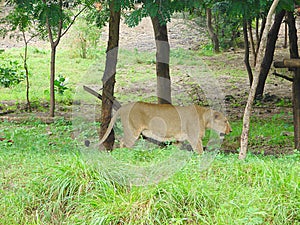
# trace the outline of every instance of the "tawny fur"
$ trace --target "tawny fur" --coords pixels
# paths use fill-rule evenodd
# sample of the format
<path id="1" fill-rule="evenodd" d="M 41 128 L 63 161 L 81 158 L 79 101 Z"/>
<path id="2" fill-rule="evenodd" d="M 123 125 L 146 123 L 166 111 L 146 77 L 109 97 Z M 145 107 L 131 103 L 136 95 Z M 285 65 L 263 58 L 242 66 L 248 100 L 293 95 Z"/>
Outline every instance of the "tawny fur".
<path id="1" fill-rule="evenodd" d="M 167 104 L 155 104 L 140 102 L 135 102 L 122 106 L 115 114 L 111 120 L 107 130 L 99 144 L 101 144 L 105 141 L 112 129 L 119 115 L 121 117 L 121 121 L 124 131 L 123 144 L 128 148 L 132 147 L 141 134 L 147 137 L 149 137 L 161 142 L 168 141 L 188 141 L 194 150 L 200 154 L 203 152 L 202 139 L 204 137 L 206 129 L 212 129 L 221 134 L 227 134 L 232 131 L 229 123 L 226 117 L 221 113 L 208 108 L 202 107 L 196 105 L 186 106 L 175 106 Z"/>

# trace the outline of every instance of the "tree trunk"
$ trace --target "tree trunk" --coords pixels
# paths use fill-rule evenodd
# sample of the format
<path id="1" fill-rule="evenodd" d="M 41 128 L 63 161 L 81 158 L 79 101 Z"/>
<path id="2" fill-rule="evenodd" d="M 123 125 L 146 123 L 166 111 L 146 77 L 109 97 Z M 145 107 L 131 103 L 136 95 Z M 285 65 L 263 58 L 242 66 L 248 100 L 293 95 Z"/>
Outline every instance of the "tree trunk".
<path id="1" fill-rule="evenodd" d="M 26 81 L 26 97 L 27 105 L 26 110 L 30 112 L 31 112 L 31 107 L 29 95 L 30 84 L 29 81 L 29 72 L 27 63 L 28 53 L 28 42 L 26 38 L 25 32 L 26 31 L 22 30 L 22 33 L 25 46 L 24 51 L 23 66 L 25 71 Z"/>
<path id="2" fill-rule="evenodd" d="M 161 104 L 171 104 L 171 85 L 169 67 L 170 49 L 168 39 L 167 25 L 165 24 L 161 24 L 160 25 L 159 20 L 157 16 L 151 18 L 154 31 L 156 46 L 156 63 L 157 85 L 157 91 L 158 103 Z"/>
<path id="3" fill-rule="evenodd" d="M 298 39 L 297 34 L 296 23 L 295 18 L 293 12 L 287 12 L 287 19 L 286 21 L 288 25 L 289 29 L 289 43 L 290 57 L 293 58 L 299 58 L 298 47 L 297 41 Z"/>
<path id="4" fill-rule="evenodd" d="M 48 34 L 49 41 L 51 46 L 51 52 L 50 73 L 50 113 L 49 111 L 50 117 L 54 117 L 55 111 L 55 92 L 54 88 L 55 74 L 56 49 L 62 37 L 67 33 L 70 28 L 74 23 L 76 18 L 86 9 L 86 6 L 81 9 L 73 18 L 70 22 L 70 23 L 67 27 L 63 33 L 64 18 L 65 20 L 63 13 L 63 0 L 59 0 L 58 2 L 59 8 L 59 12 L 57 16 L 59 16 L 58 24 L 56 28 L 52 28 L 49 19 L 49 15 L 46 15 L 46 27 Z M 42 0 L 44 4 L 48 4 L 46 0 Z M 54 40 L 54 36 L 56 36 L 56 40 Z"/>
<path id="5" fill-rule="evenodd" d="M 63 26 L 62 10 L 63 4 L 62 0 L 59 0 L 60 12 L 60 18 L 57 30 L 57 38 L 54 42 L 54 38 L 53 31 L 50 24 L 49 19 L 50 18 L 46 17 L 46 23 L 48 34 L 49 41 L 51 46 L 51 53 L 50 72 L 50 112 L 49 110 L 50 117 L 54 117 L 55 113 L 55 90 L 54 86 L 55 76 L 55 70 L 56 54 L 56 50 L 62 36 L 61 37 Z M 46 0 L 42 1 L 46 4 Z"/>
<path id="6" fill-rule="evenodd" d="M 284 24 L 284 41 L 283 48 L 287 48 L 288 44 L 288 26 L 287 21 L 288 17 L 287 19 L 287 13 L 289 12 L 286 12 Z"/>
<path id="7" fill-rule="evenodd" d="M 241 136 L 241 144 L 239 156 L 239 159 L 245 159 L 248 147 L 248 140 L 249 134 L 250 120 L 251 112 L 254 99 L 259 78 L 259 71 L 260 67 L 256 65 L 255 70 L 255 74 L 248 98 L 244 113 L 243 120 L 243 128 Z M 272 20 L 272 16 L 278 4 L 279 0 L 274 0 L 268 13 L 267 19 L 266 22 L 266 28 L 262 35 L 261 44 L 260 48 L 258 52 L 258 62 L 262 60 L 262 57 L 266 46 L 267 38 L 267 33 L 270 29 Z M 256 64 L 259 65 L 261 64 Z"/>
<path id="8" fill-rule="evenodd" d="M 295 149 L 300 150 L 300 68 L 297 68 L 295 72 L 295 74 L 293 82 L 293 109 L 294 127 L 294 139 Z"/>
<path id="9" fill-rule="evenodd" d="M 258 27 L 259 29 L 259 18 L 257 18 L 256 29 L 256 49 L 255 53 L 256 52 L 253 64 L 254 66 L 255 67 L 256 67 L 257 59 L 257 55 L 259 50 L 262 37 L 262 35 L 264 31 L 266 23 L 266 17 L 263 17 L 262 19 L 260 31 L 259 31 Z"/>
<path id="10" fill-rule="evenodd" d="M 56 51 L 56 47 L 55 43 L 53 39 L 53 35 L 49 21 L 49 18 L 46 18 L 47 28 L 48 32 L 48 36 L 51 47 L 50 73 L 50 106 L 49 115 L 50 117 L 54 117 L 55 107 L 55 94 L 54 89 L 55 71 L 55 63 Z M 46 1 L 44 0 L 43 1 L 46 5 Z"/>
<path id="11" fill-rule="evenodd" d="M 295 148 L 299 150 L 300 150 L 300 68 L 296 68 L 295 75 L 293 81 L 293 108 L 294 128 L 294 140 Z M 293 14 L 293 12 L 287 12 L 287 23 L 289 27 L 289 35 L 290 57 L 293 58 L 299 58 L 298 48 L 297 39 L 298 41 L 297 34 L 296 23 L 295 18 Z"/>
<path id="12" fill-rule="evenodd" d="M 275 19 L 273 24 L 268 34 L 266 47 L 264 57 L 261 64 L 260 68 L 259 81 L 256 92 L 255 97 L 255 98 L 259 98 L 263 95 L 266 79 L 273 61 L 274 54 L 275 50 L 276 42 L 278 38 L 278 35 L 281 24 L 285 14 L 285 13 L 284 9 L 275 15 Z"/>
<path id="13" fill-rule="evenodd" d="M 219 40 L 217 35 L 212 25 L 212 13 L 210 8 L 207 8 L 206 11 L 206 20 L 208 32 L 212 41 L 214 49 L 214 52 L 219 53 L 220 51 Z"/>
<path id="14" fill-rule="evenodd" d="M 55 75 L 55 69 L 56 51 L 56 47 L 57 46 L 53 45 L 51 47 L 51 54 L 50 71 L 50 117 L 54 117 L 55 113 L 55 91 L 54 87 Z"/>
<path id="15" fill-rule="evenodd" d="M 247 24 L 248 24 L 246 20 L 247 19 L 244 19 L 243 24 L 243 30 L 245 46 L 244 48 L 245 48 L 244 62 L 247 70 L 249 79 L 250 87 L 251 87 L 253 80 L 253 75 L 251 67 L 249 60 L 249 54 L 250 56 L 249 49 L 249 43 L 248 39 Z M 250 27 L 249 29 L 251 29 Z"/>
<path id="16" fill-rule="evenodd" d="M 246 28 L 248 28 L 249 32 L 249 37 L 251 49 L 254 61 L 253 62 L 255 63 L 255 59 L 257 58 L 257 54 L 254 40 L 253 36 L 252 27 L 251 23 L 252 21 L 246 23 Z M 247 43 L 246 42 L 245 45 L 247 44 L 249 46 L 249 42 L 247 37 Z M 250 85 L 251 87 L 252 82 L 251 80 Z M 243 26 L 245 26 L 244 24 Z M 255 66 L 255 64 L 253 65 Z M 248 34 L 247 35 L 248 37 Z"/>
<path id="17" fill-rule="evenodd" d="M 258 15 L 255 20 L 256 26 L 255 25 L 256 35 L 256 41 L 258 44 L 259 38 L 260 40 L 259 26 L 259 21 L 260 19 Z"/>
<path id="18" fill-rule="evenodd" d="M 102 80 L 103 84 L 102 99 L 101 127 L 99 134 L 99 138 L 101 139 L 105 133 L 111 119 L 113 100 L 115 80 L 116 69 L 118 52 L 119 36 L 120 18 L 120 10 L 116 11 L 115 6 L 116 0 L 112 0 L 114 1 L 110 1 L 110 7 L 109 5 L 110 10 L 109 27 L 109 37 L 106 55 L 106 60 L 105 71 Z M 110 134 L 103 144 L 107 150 L 112 150 L 113 148 L 115 138 L 113 129 Z"/>

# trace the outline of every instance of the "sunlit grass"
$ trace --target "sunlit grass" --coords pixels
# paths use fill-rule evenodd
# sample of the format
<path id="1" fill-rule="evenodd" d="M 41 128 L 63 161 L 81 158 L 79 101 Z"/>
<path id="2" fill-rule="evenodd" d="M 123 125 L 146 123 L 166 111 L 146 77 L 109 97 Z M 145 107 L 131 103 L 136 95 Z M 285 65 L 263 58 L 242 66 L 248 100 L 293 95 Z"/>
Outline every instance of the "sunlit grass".
<path id="1" fill-rule="evenodd" d="M 126 50 L 120 49 L 117 67 L 116 82 L 116 94 L 121 102 L 128 102 L 127 98 L 136 99 L 136 93 L 140 100 L 145 100 L 150 97 L 156 95 L 156 89 L 155 85 L 148 85 L 152 83 L 155 84 L 156 79 L 155 52 L 139 52 L 136 50 Z M 64 76 L 67 80 L 67 86 L 69 89 L 62 95 L 56 94 L 57 102 L 71 102 L 77 87 L 82 85 L 97 84 L 100 88 L 102 84 L 101 80 L 104 72 L 106 55 L 104 46 L 94 50 L 98 53 L 92 58 L 83 59 L 79 57 L 72 57 L 71 50 L 63 46 L 57 49 L 56 66 L 56 78 L 60 75 Z M 28 64 L 30 75 L 30 97 L 32 101 L 49 101 L 50 56 L 50 50 L 48 49 L 33 47 L 29 47 L 28 57 Z M 186 51 L 182 49 L 172 49 L 170 55 L 170 67 L 172 72 L 172 76 L 181 78 L 184 73 L 195 76 L 198 74 L 189 74 L 194 72 L 201 73 L 211 70 L 205 62 L 196 56 L 196 53 Z M 24 81 L 12 88 L 4 88 L 0 87 L 0 100 L 23 102 L 26 100 L 26 85 Z M 22 65 L 22 60 L 23 48 L 18 49 L 10 49 L 2 53 L 6 60 L 16 60 Z M 123 91 L 117 92 L 123 88 L 133 89 L 132 97 L 128 91 L 125 97 Z M 146 94 L 146 99 L 144 98 L 143 94 Z M 183 64 L 186 68 L 182 68 Z"/>
<path id="2" fill-rule="evenodd" d="M 131 186 L 126 175 L 116 163 L 137 166 L 144 166 L 151 162 L 158 162 L 157 154 L 162 161 L 166 159 L 171 152 L 182 151 L 175 148 L 163 149 L 152 148 L 147 152 L 143 147 L 144 143 L 138 143 L 134 150 L 119 149 L 111 153 L 93 153 L 93 157 L 89 158 L 88 149 L 83 152 L 72 138 L 72 125 L 62 120 L 50 125 L 34 122 L 29 122 L 24 124 L 2 123 L 0 127 L 0 136 L 14 140 L 13 144 L 4 141 L 0 142 L 0 224 L 118 224 L 268 224 L 297 224 L 299 220 L 299 187 L 300 177 L 299 154 L 279 157 L 266 157 L 249 154 L 245 162 L 238 160 L 236 154 L 230 155 L 219 154 L 207 170 L 200 170 L 200 164 L 204 163 L 203 158 L 195 154 L 191 154 L 184 167 L 174 172 L 173 176 L 145 186 Z M 164 174 L 166 166 L 160 165 L 160 173 Z M 111 156 L 114 161 L 107 161 Z"/>

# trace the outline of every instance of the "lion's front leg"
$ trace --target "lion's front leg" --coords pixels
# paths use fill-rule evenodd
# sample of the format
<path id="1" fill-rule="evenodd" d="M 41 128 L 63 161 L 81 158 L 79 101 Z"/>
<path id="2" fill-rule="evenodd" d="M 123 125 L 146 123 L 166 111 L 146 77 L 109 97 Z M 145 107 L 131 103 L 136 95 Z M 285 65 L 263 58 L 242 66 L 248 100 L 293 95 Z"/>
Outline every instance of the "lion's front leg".
<path id="1" fill-rule="evenodd" d="M 195 149 L 198 154 L 202 154 L 203 152 L 202 140 L 200 138 L 197 143 L 196 149 Z"/>
<path id="2" fill-rule="evenodd" d="M 197 154 L 202 154 L 203 152 L 202 140 L 200 137 L 199 139 L 195 141 L 191 140 L 188 140 L 190 144 L 192 147 L 193 151 L 199 153 Z"/>

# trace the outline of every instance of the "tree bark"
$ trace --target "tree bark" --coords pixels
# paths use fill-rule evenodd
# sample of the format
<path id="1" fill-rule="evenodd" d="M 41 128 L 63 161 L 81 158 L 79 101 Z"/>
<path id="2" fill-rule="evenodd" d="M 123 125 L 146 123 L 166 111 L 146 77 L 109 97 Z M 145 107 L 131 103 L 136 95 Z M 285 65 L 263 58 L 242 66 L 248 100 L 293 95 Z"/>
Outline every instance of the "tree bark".
<path id="1" fill-rule="evenodd" d="M 26 35 L 24 30 L 22 30 L 23 39 L 25 47 L 24 49 L 23 66 L 25 71 L 26 81 L 26 97 L 27 105 L 26 110 L 30 112 L 31 112 L 31 106 L 29 94 L 30 87 L 29 78 L 29 72 L 27 63 L 28 55 L 28 44 L 31 39 L 30 37 L 28 41 L 26 38 Z"/>
<path id="2" fill-rule="evenodd" d="M 252 27 L 251 22 L 253 21 L 248 21 L 246 25 L 246 29 L 247 27 L 249 31 L 249 36 L 250 44 L 251 48 L 254 61 L 253 61 L 255 64 L 255 58 L 256 60 L 257 54 L 255 44 L 253 36 Z M 247 43 L 246 42 L 245 45 L 247 44 L 249 46 L 249 42 L 247 37 Z M 251 80 L 250 85 L 251 87 L 252 82 Z M 245 26 L 244 24 L 243 26 Z M 247 35 L 248 37 L 248 34 Z"/>
<path id="3" fill-rule="evenodd" d="M 256 41 L 258 44 L 258 42 L 260 38 L 259 25 L 259 21 L 260 19 L 258 15 L 255 20 L 256 26 L 255 25 L 256 35 L 255 33 L 256 37 Z"/>
<path id="4" fill-rule="evenodd" d="M 297 68 L 295 72 L 295 76 L 293 82 L 293 109 L 294 127 L 294 141 L 295 149 L 300 150 L 300 68 Z"/>
<path id="5" fill-rule="evenodd" d="M 243 117 L 243 128 L 241 136 L 241 144 L 239 156 L 239 159 L 245 159 L 248 147 L 248 140 L 249 134 L 250 120 L 251 112 L 254 99 L 259 78 L 259 71 L 260 67 L 256 65 L 255 70 L 255 74 L 251 88 L 249 94 Z M 272 16 L 278 4 L 279 0 L 274 0 L 269 10 L 266 22 L 266 28 L 263 33 L 260 48 L 258 52 L 258 62 L 261 60 L 266 46 L 267 38 L 267 33 L 270 29 L 272 20 Z"/>
<path id="6" fill-rule="evenodd" d="M 250 56 L 249 47 L 248 35 L 247 28 L 247 24 L 248 24 L 246 19 L 244 19 L 243 24 L 243 30 L 245 46 L 244 61 L 248 74 L 250 86 L 251 87 L 253 80 L 253 75 L 251 67 L 249 60 L 249 54 Z M 249 29 L 251 29 L 250 27 Z"/>
<path id="7" fill-rule="evenodd" d="M 115 10 L 116 0 L 111 0 L 109 8 L 110 8 L 109 29 L 109 38 L 107 47 L 105 71 L 102 80 L 103 84 L 102 95 L 102 102 L 101 125 L 99 133 L 99 137 L 101 140 L 106 131 L 110 121 L 112 112 L 114 91 L 115 79 L 117 61 L 118 53 L 119 37 L 120 17 L 120 10 Z M 113 148 L 115 137 L 113 129 L 110 134 L 103 144 L 107 150 L 112 150 Z"/>
<path id="8" fill-rule="evenodd" d="M 289 44 L 290 58 L 299 58 L 298 45 L 298 41 L 297 43 L 298 38 L 297 36 L 296 21 L 293 12 L 287 12 L 287 19 L 286 21 L 288 25 L 289 29 Z"/>
<path id="9" fill-rule="evenodd" d="M 219 53 L 220 51 L 219 40 L 217 35 L 215 31 L 214 30 L 212 23 L 212 13 L 210 8 L 207 8 L 206 11 L 206 20 L 208 32 L 212 41 L 214 49 L 214 52 Z"/>
<path id="10" fill-rule="evenodd" d="M 48 34 L 49 41 L 51 46 L 51 53 L 50 72 L 50 112 L 49 110 L 50 117 L 54 117 L 55 113 L 55 91 L 54 87 L 55 75 L 55 69 L 56 53 L 56 49 L 59 43 L 62 36 L 63 23 L 62 16 L 62 6 L 63 8 L 62 0 L 59 1 L 60 9 L 60 18 L 58 26 L 57 37 L 57 38 L 54 42 L 54 38 L 51 26 L 49 21 L 49 17 L 47 15 L 46 19 L 46 23 Z M 46 0 L 44 0 L 43 1 L 46 5 Z"/>
<path id="11" fill-rule="evenodd" d="M 64 31 L 63 30 L 63 25 L 64 21 L 63 14 L 63 1 L 59 0 L 59 19 L 57 27 L 57 31 L 56 29 L 51 27 L 49 20 L 49 16 L 47 14 L 46 17 L 46 27 L 48 34 L 49 41 L 51 46 L 51 52 L 50 73 L 50 109 L 49 111 L 50 117 L 54 117 L 55 113 L 55 91 L 54 87 L 55 75 L 55 71 L 56 51 L 57 47 L 61 39 L 68 31 L 74 23 L 76 19 L 86 8 L 86 6 L 81 9 L 73 18 L 70 22 L 70 23 Z M 56 40 L 54 40 L 54 36 L 53 32 L 55 29 L 57 33 L 56 36 Z M 48 4 L 46 0 L 42 0 L 44 4 Z"/>
<path id="12" fill-rule="evenodd" d="M 275 15 L 275 19 L 273 24 L 268 34 L 266 47 L 263 59 L 260 68 L 259 80 L 257 88 L 255 95 L 255 98 L 258 98 L 262 96 L 264 91 L 265 84 L 269 71 L 273 61 L 276 43 L 278 36 L 279 30 L 283 19 L 285 15 L 285 11 L 283 10 L 282 10 Z"/>
<path id="13" fill-rule="evenodd" d="M 55 69 L 56 51 L 56 46 L 51 46 L 51 54 L 50 71 L 50 117 L 54 117 L 55 113 L 55 91 L 54 87 L 55 75 Z"/>
<path id="14" fill-rule="evenodd" d="M 286 12 L 284 24 L 284 41 L 283 48 L 287 48 L 288 46 L 288 30 L 287 17 L 287 13 L 289 12 Z"/>
<path id="15" fill-rule="evenodd" d="M 169 68 L 170 48 L 168 40 L 167 24 L 160 24 L 158 17 L 158 16 L 151 18 L 152 23 L 154 31 L 156 46 L 156 63 L 157 85 L 157 91 L 158 103 L 161 104 L 171 104 L 171 85 Z"/>
<path id="16" fill-rule="evenodd" d="M 293 88 L 293 108 L 294 128 L 294 140 L 295 148 L 299 150 L 300 150 L 300 68 L 297 68 L 294 76 L 292 90 Z M 294 58 L 298 59 L 299 57 L 297 37 L 297 33 L 295 17 L 294 18 L 293 12 L 287 12 L 287 22 L 289 29 L 289 42 L 290 58 L 294 59 Z"/>
<path id="17" fill-rule="evenodd" d="M 266 17 L 263 17 L 262 19 L 260 31 L 258 28 L 259 26 L 259 18 L 257 18 L 256 29 L 256 48 L 255 52 L 256 52 L 253 64 L 254 66 L 255 67 L 256 67 L 257 59 L 257 55 L 259 50 L 262 37 L 262 35 L 264 31 L 266 23 Z"/>

